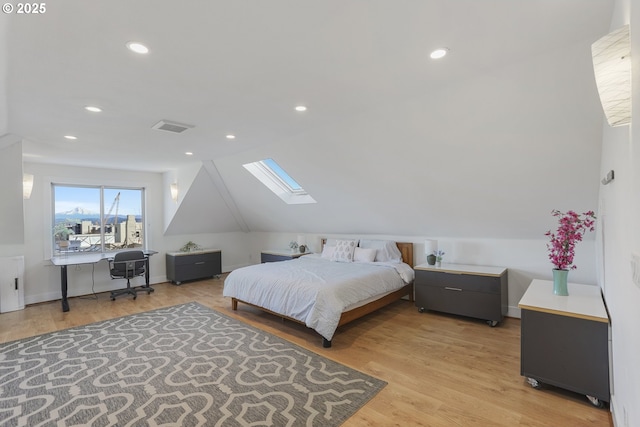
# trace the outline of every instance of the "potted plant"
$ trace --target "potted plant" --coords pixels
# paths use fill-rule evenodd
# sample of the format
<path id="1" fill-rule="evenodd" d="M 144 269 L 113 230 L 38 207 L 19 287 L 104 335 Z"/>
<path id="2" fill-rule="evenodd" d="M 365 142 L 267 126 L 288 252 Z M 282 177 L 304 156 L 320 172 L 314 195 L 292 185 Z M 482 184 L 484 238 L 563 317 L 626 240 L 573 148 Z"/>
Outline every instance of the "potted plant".
<path id="1" fill-rule="evenodd" d="M 64 250 L 68 248 L 69 244 L 69 236 L 75 233 L 71 229 L 67 228 L 65 224 L 61 223 L 55 226 L 53 231 L 55 242 L 56 240 L 57 245 L 60 250 Z"/>
<path id="2" fill-rule="evenodd" d="M 578 214 L 571 210 L 564 213 L 558 210 L 553 210 L 552 215 L 558 218 L 559 226 L 555 233 L 548 231 L 544 234 L 550 238 L 550 242 L 546 244 L 549 251 L 549 258 L 554 266 L 553 272 L 554 294 L 562 296 L 568 296 L 567 278 L 569 270 L 578 268 L 573 263 L 576 245 L 587 231 L 594 231 L 596 217 L 593 211 L 589 211 L 582 214 Z"/>
<path id="3" fill-rule="evenodd" d="M 184 245 L 180 248 L 181 253 L 182 252 L 188 252 L 200 250 L 201 248 L 199 245 L 191 241 L 189 241 Z"/>
<path id="4" fill-rule="evenodd" d="M 445 255 L 445 252 L 441 250 L 437 250 L 433 252 L 436 258 L 436 266 L 441 268 L 443 256 Z"/>
<path id="5" fill-rule="evenodd" d="M 295 253 L 297 251 L 298 247 L 298 243 L 295 241 L 291 241 L 289 245 L 290 248 L 292 253 Z"/>

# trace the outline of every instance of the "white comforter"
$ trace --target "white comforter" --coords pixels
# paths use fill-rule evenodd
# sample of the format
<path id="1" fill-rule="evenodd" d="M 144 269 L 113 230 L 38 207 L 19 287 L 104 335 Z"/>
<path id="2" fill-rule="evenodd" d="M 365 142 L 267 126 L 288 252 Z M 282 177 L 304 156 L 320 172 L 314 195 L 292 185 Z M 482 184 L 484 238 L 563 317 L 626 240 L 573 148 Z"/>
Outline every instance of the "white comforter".
<path id="1" fill-rule="evenodd" d="M 332 262 L 317 255 L 311 254 L 289 261 L 267 263 L 240 268 L 230 273 L 225 280 L 223 296 L 233 297 L 303 322 L 328 340 L 332 339 L 338 324 L 341 314 L 346 308 L 356 306 L 361 302 L 370 300 L 401 288 L 413 280 L 413 270 L 405 263 L 352 263 Z"/>

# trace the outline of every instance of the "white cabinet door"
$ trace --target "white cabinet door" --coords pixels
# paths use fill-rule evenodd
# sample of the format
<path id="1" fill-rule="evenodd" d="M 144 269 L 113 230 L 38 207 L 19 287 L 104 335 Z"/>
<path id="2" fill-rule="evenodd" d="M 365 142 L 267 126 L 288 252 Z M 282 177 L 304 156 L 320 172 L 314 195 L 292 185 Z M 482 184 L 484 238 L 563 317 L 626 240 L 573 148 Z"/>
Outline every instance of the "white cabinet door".
<path id="1" fill-rule="evenodd" d="M 0 312 L 6 312 L 24 309 L 24 256 L 17 256 L 15 257 L 4 257 L 0 258 Z"/>

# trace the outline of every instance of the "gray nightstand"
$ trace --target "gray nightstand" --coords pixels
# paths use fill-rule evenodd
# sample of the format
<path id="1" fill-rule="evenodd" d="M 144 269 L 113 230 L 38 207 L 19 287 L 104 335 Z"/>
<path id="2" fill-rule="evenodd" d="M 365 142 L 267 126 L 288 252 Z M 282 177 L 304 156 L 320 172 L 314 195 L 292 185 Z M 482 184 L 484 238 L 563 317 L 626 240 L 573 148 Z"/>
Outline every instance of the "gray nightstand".
<path id="1" fill-rule="evenodd" d="M 261 253 L 261 263 L 282 261 L 291 260 L 297 258 L 301 256 L 310 254 L 312 252 L 307 252 L 303 253 L 295 252 L 284 250 L 262 250 Z"/>
<path id="2" fill-rule="evenodd" d="M 211 249 L 206 249 L 189 252 L 170 252 L 166 254 L 166 274 L 168 280 L 178 285 L 185 281 L 203 279 L 218 276 L 222 273 L 221 264 L 221 250 Z"/>
<path id="3" fill-rule="evenodd" d="M 425 310 L 432 310 L 482 319 L 487 321 L 490 326 L 495 326 L 502 320 L 508 309 L 507 278 L 507 269 L 500 267 L 483 266 L 456 264 L 444 264 L 440 267 L 431 266 L 427 264 L 422 264 L 414 267 L 415 273 L 414 287 L 415 291 L 415 303 L 421 312 Z"/>

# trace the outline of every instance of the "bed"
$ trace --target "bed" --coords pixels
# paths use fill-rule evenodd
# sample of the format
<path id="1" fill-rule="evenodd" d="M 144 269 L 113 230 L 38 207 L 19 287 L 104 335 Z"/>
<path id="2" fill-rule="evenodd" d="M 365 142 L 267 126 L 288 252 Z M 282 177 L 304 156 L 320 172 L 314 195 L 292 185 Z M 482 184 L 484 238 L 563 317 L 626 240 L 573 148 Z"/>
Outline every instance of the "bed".
<path id="1" fill-rule="evenodd" d="M 322 239 L 323 249 L 321 254 L 310 254 L 292 260 L 254 265 L 234 270 L 225 278 L 223 296 L 231 298 L 231 309 L 237 311 L 239 302 L 304 325 L 315 330 L 322 337 L 323 347 L 330 347 L 337 328 L 383 307 L 407 295 L 413 302 L 413 244 L 380 240 L 334 239 Z"/>

